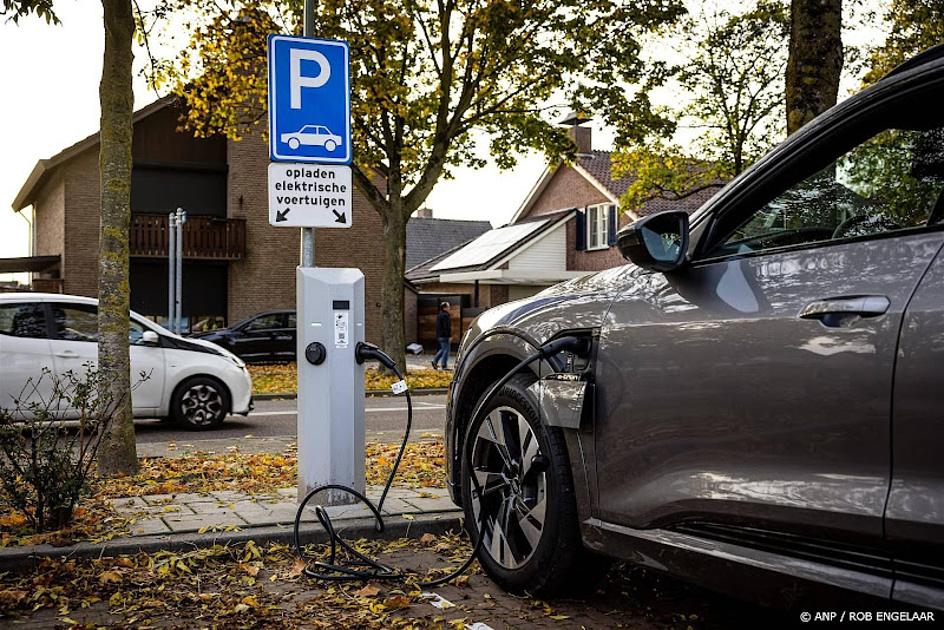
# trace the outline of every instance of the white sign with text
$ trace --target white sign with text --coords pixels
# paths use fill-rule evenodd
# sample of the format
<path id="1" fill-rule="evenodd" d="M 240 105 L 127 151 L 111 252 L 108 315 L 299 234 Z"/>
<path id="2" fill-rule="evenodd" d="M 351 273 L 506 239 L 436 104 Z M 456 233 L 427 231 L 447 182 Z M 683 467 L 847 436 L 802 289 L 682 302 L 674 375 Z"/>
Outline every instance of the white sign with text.
<path id="1" fill-rule="evenodd" d="M 323 227 L 346 228 L 352 226 L 352 179 L 351 168 L 346 165 L 328 165 L 272 162 L 268 168 L 269 221 L 271 225 L 281 227 Z"/>

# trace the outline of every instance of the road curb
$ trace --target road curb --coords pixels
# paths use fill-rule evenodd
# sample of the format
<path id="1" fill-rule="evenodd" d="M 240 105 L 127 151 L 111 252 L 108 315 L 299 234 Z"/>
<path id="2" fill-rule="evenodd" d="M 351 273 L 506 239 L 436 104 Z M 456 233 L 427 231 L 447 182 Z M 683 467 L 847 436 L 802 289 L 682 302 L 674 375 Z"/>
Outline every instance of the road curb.
<path id="1" fill-rule="evenodd" d="M 298 397 L 295 393 L 275 393 L 271 394 L 254 394 L 252 399 L 256 401 L 275 400 L 293 400 Z M 448 393 L 448 388 L 423 388 L 421 389 L 412 389 L 410 390 L 413 395 L 438 395 Z M 388 389 L 383 389 L 379 390 L 369 390 L 365 391 L 365 395 L 371 397 L 388 397 L 399 396 Z"/>
<path id="2" fill-rule="evenodd" d="M 122 538 L 95 544 L 86 542 L 64 547 L 56 547 L 47 544 L 0 548 L 0 571 L 18 573 L 34 570 L 43 558 L 76 559 L 113 557 L 160 551 L 186 551 L 218 545 L 234 545 L 248 542 L 293 544 L 293 527 L 287 525 L 244 528 L 240 531 L 224 532 L 190 533 Z M 461 528 L 461 510 L 418 515 L 411 520 L 396 516 L 384 518 L 384 531 L 378 533 L 373 518 L 360 518 L 336 523 L 338 530 L 348 540 L 367 538 L 384 540 L 421 535 L 425 533 L 441 534 L 451 530 L 455 531 Z M 300 532 L 303 544 L 316 544 L 328 541 L 325 532 L 316 522 L 303 523 Z"/>

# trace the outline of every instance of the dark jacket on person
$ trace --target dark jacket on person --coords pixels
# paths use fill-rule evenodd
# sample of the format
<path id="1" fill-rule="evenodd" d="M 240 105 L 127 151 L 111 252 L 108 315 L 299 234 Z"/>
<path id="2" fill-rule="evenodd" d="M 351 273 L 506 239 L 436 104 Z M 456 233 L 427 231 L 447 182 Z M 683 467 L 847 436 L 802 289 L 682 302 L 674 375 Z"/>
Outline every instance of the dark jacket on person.
<path id="1" fill-rule="evenodd" d="M 446 338 L 451 337 L 451 318 L 448 312 L 442 310 L 437 314 L 436 323 L 436 338 Z"/>

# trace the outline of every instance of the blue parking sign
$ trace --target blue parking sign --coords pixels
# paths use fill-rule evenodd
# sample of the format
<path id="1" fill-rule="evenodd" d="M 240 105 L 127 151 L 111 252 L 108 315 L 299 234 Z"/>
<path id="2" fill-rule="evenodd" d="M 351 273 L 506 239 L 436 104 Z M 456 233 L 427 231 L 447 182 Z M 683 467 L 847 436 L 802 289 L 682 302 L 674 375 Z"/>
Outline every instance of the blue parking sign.
<path id="1" fill-rule="evenodd" d="M 268 41 L 269 144 L 271 160 L 276 161 L 348 164 L 352 161 L 350 114 L 349 45 L 344 41 L 274 35 L 270 35 Z"/>

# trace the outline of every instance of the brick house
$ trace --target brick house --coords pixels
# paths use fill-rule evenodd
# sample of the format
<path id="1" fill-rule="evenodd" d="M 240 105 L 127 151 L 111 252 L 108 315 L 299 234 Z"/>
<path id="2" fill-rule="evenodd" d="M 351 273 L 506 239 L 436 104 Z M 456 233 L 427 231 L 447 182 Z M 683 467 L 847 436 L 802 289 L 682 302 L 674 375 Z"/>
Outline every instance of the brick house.
<path id="1" fill-rule="evenodd" d="M 429 210 L 421 209 L 412 216 L 406 227 L 406 268 L 410 269 L 444 252 L 456 249 L 490 230 L 492 226 L 489 221 L 463 220 L 433 218 Z M 433 332 L 435 319 L 441 300 L 452 301 L 454 313 L 457 323 L 455 334 L 458 335 L 458 323 L 463 305 L 461 296 L 457 301 L 452 293 L 444 295 L 428 292 L 421 293 L 415 285 L 406 280 L 404 296 L 404 312 L 405 334 L 408 343 L 419 342 L 431 348 L 435 345 Z M 466 302 L 465 307 L 471 306 Z"/>
<path id="2" fill-rule="evenodd" d="M 298 230 L 271 227 L 268 222 L 267 187 L 268 147 L 259 135 L 248 135 L 238 142 L 219 137 L 199 138 L 177 130 L 181 112 L 175 98 L 162 98 L 133 114 L 132 224 L 129 236 L 132 309 L 159 322 L 167 316 L 167 279 L 168 213 L 180 205 L 189 212 L 184 228 L 183 315 L 191 327 L 229 325 L 263 309 L 295 307 L 295 268 L 299 262 L 300 240 Z M 50 158 L 38 162 L 12 204 L 17 212 L 32 206 L 32 256 L 6 266 L 34 273 L 33 288 L 90 296 L 97 296 L 99 208 L 98 134 L 94 134 Z M 380 341 L 380 298 L 383 264 L 382 229 L 379 215 L 355 189 L 353 197 L 353 228 L 317 230 L 316 261 L 319 266 L 358 267 L 365 273 L 367 340 Z"/>
<path id="3" fill-rule="evenodd" d="M 463 330 L 474 314 L 497 304 L 526 297 L 561 281 L 626 263 L 615 246 L 617 229 L 643 216 L 668 209 L 697 210 L 717 189 L 704 190 L 678 201 L 658 199 L 648 202 L 637 212 L 619 212 L 619 201 L 631 182 L 630 178 L 614 179 L 611 175 L 611 152 L 592 149 L 591 128 L 583 126 L 588 120 L 574 116 L 564 121 L 577 147 L 577 155 L 573 161 L 548 165 L 507 225 L 484 234 L 466 245 L 428 260 L 408 270 L 406 276 L 420 294 L 451 295 L 453 300 L 471 304 L 471 308 L 460 310 Z"/>

